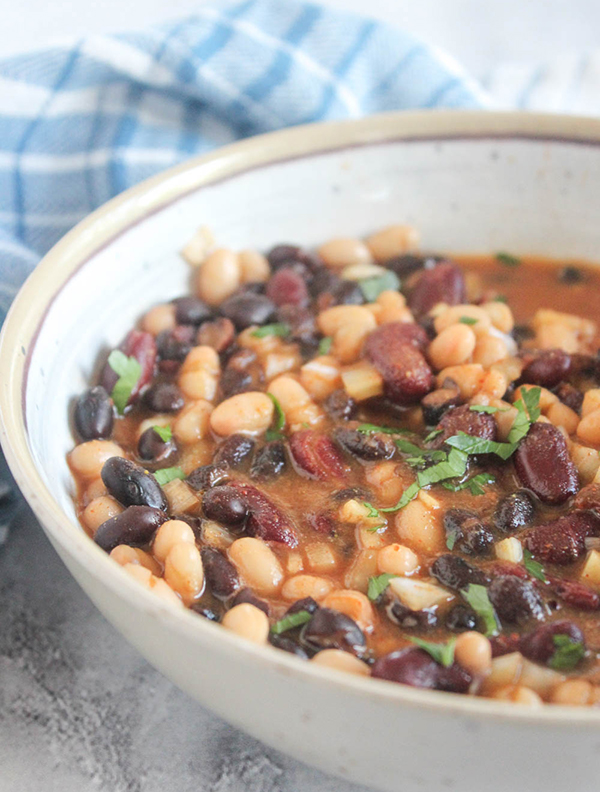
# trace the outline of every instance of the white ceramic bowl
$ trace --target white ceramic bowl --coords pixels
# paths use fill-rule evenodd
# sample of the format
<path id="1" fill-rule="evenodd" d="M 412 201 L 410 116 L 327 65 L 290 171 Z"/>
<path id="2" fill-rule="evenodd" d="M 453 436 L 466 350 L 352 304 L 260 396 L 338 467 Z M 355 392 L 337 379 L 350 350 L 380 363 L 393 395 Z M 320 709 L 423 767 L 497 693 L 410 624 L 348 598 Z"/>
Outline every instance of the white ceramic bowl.
<path id="1" fill-rule="evenodd" d="M 267 647 L 257 647 L 186 611 L 176 611 L 144 591 L 86 537 L 77 522 L 71 498 L 72 484 L 64 456 L 73 444 L 67 419 L 69 400 L 87 385 L 99 350 L 118 341 L 147 307 L 185 292 L 190 271 L 176 253 L 201 223 L 211 227 L 222 245 L 265 248 L 284 240 L 310 245 L 333 235 L 360 235 L 399 220 L 419 227 L 426 249 L 470 252 L 503 250 L 592 259 L 600 252 L 598 181 L 600 174 L 600 122 L 571 118 L 465 112 L 400 114 L 294 129 L 236 144 L 161 175 L 119 196 L 76 227 L 45 258 L 19 294 L 5 324 L 0 345 L 0 412 L 3 447 L 16 479 L 61 558 L 100 610 L 147 659 L 184 690 L 227 720 L 270 745 L 329 772 L 386 790 L 524 790 L 528 792 L 589 791 L 597 788 L 600 765 L 600 712 L 552 707 L 533 709 L 486 700 L 420 690 L 322 669 Z"/>

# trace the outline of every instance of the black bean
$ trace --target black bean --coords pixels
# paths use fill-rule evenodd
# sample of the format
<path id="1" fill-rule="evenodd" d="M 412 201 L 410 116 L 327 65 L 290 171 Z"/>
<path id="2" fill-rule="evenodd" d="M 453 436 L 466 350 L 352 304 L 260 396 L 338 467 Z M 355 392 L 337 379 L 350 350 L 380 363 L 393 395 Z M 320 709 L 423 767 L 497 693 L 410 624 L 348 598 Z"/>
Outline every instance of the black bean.
<path id="1" fill-rule="evenodd" d="M 308 655 L 303 648 L 290 637 L 287 635 L 276 634 L 271 632 L 269 635 L 269 642 L 275 647 L 303 659 L 308 659 Z"/>
<path id="2" fill-rule="evenodd" d="M 203 323 L 199 328 L 196 337 L 196 344 L 210 347 L 220 354 L 224 354 L 234 343 L 236 334 L 235 328 L 231 320 L 225 317 L 219 317 L 211 321 Z"/>
<path id="3" fill-rule="evenodd" d="M 219 384 L 223 398 L 228 398 L 234 395 L 252 390 L 254 389 L 254 380 L 252 375 L 249 371 L 226 367 L 222 373 Z"/>
<path id="4" fill-rule="evenodd" d="M 144 392 L 144 401 L 147 407 L 153 411 L 163 413 L 178 412 L 184 405 L 184 399 L 182 394 L 177 385 L 173 383 L 164 382 L 160 382 L 153 385 Z"/>
<path id="5" fill-rule="evenodd" d="M 467 554 L 484 555 L 490 550 L 494 542 L 494 537 L 488 525 L 483 522 L 476 513 L 465 509 L 449 509 L 444 516 L 444 526 L 448 540 L 453 539 L 453 549 L 457 549 Z"/>
<path id="6" fill-rule="evenodd" d="M 301 632 L 301 643 L 311 650 L 317 652 L 323 649 L 334 648 L 341 649 L 359 655 L 364 652 L 366 645 L 365 637 L 361 629 L 352 619 L 341 612 L 326 608 L 320 608 L 313 615 L 310 621 L 305 624 Z"/>
<path id="7" fill-rule="evenodd" d="M 563 283 L 568 284 L 580 283 L 584 279 L 584 275 L 581 269 L 571 265 L 567 265 L 559 271 L 558 279 Z"/>
<path id="8" fill-rule="evenodd" d="M 269 604 L 255 595 L 249 588 L 242 588 L 235 596 L 231 602 L 231 606 L 233 607 L 240 604 L 245 603 L 251 604 L 264 612 L 268 617 L 269 613 Z"/>
<path id="9" fill-rule="evenodd" d="M 79 397 L 76 404 L 74 417 L 75 427 L 80 437 L 84 440 L 102 439 L 110 437 L 112 431 L 114 419 L 113 406 L 108 394 L 102 386 L 98 385 L 88 390 Z"/>
<path id="10" fill-rule="evenodd" d="M 533 631 L 521 636 L 519 643 L 519 649 L 523 655 L 534 662 L 545 664 L 552 658 L 557 648 L 553 638 L 558 635 L 568 636 L 572 642 L 585 644 L 584 636 L 580 628 L 573 622 L 566 620 L 562 620 L 538 627 Z"/>
<path id="11" fill-rule="evenodd" d="M 344 502 L 351 499 L 367 500 L 372 497 L 370 492 L 365 488 L 356 486 L 354 487 L 347 487 L 332 493 L 331 498 L 337 502 Z"/>
<path id="12" fill-rule="evenodd" d="M 349 420 L 355 416 L 358 408 L 357 403 L 342 389 L 333 392 L 325 401 L 323 406 L 326 412 L 335 420 Z"/>
<path id="13" fill-rule="evenodd" d="M 243 465 L 254 450 L 255 444 L 255 440 L 247 436 L 240 434 L 233 434 L 220 443 L 213 456 L 213 463 L 220 466 L 225 465 L 231 468 L 237 468 Z"/>
<path id="14" fill-rule="evenodd" d="M 313 297 L 316 297 L 324 293 L 331 293 L 335 288 L 339 287 L 341 280 L 338 276 L 329 269 L 323 268 L 316 273 L 310 284 L 310 292 Z"/>
<path id="15" fill-rule="evenodd" d="M 446 615 L 445 622 L 445 626 L 450 630 L 454 632 L 461 632 L 475 630 L 477 626 L 477 615 L 471 608 L 463 604 L 457 604 L 450 609 Z"/>
<path id="16" fill-rule="evenodd" d="M 472 566 L 461 557 L 449 554 L 445 554 L 437 558 L 431 568 L 432 575 L 435 576 L 442 585 L 452 589 L 459 590 L 466 589 L 470 583 L 484 585 L 487 583 L 487 578 L 482 571 Z"/>
<path id="17" fill-rule="evenodd" d="M 232 321 L 238 330 L 242 330 L 252 325 L 261 325 L 270 321 L 275 316 L 276 306 L 267 296 L 250 293 L 242 293 L 231 296 L 221 304 L 220 310 L 223 315 Z"/>
<path id="18" fill-rule="evenodd" d="M 166 497 L 155 477 L 139 466 L 129 460 L 119 457 L 112 457 L 104 463 L 101 473 L 102 480 L 110 494 L 124 506 L 148 506 L 164 511 L 168 510 L 168 502 Z"/>
<path id="19" fill-rule="evenodd" d="M 438 618 L 437 613 L 432 609 L 427 609 L 418 611 L 414 611 L 405 606 L 397 600 L 394 599 L 386 605 L 385 610 L 388 617 L 391 621 L 406 630 L 414 629 L 423 630 L 431 629 L 437 626 Z"/>
<path id="20" fill-rule="evenodd" d="M 522 624 L 530 619 L 543 620 L 546 614 L 543 602 L 539 593 L 532 582 L 513 575 L 501 575 L 493 579 L 488 590 L 489 598 L 502 622 L 513 624 Z"/>
<path id="21" fill-rule="evenodd" d="M 171 330 L 163 330 L 156 338 L 157 351 L 159 359 L 179 362 L 183 361 L 193 346 L 194 328 L 187 325 L 179 325 Z"/>
<path id="22" fill-rule="evenodd" d="M 186 296 L 173 301 L 176 311 L 176 322 L 180 325 L 192 325 L 196 326 L 211 318 L 213 314 L 213 310 L 205 303 L 196 297 L 190 296 Z"/>
<path id="23" fill-rule="evenodd" d="M 248 515 L 248 504 L 241 494 L 235 488 L 225 485 L 219 485 L 207 490 L 204 494 L 202 505 L 203 512 L 206 518 L 213 520 L 228 526 L 236 526 L 242 524 Z"/>
<path id="24" fill-rule="evenodd" d="M 577 413 L 580 413 L 584 396 L 583 392 L 566 382 L 562 382 L 552 390 L 560 400 L 564 404 Z"/>
<path id="25" fill-rule="evenodd" d="M 467 672 L 455 663 L 448 668 L 441 666 L 426 652 L 419 648 L 412 647 L 393 652 L 378 659 L 372 667 L 371 676 L 420 688 L 443 690 L 458 693 L 467 693 L 471 682 L 471 677 Z"/>
<path id="26" fill-rule="evenodd" d="M 459 405 L 461 401 L 460 390 L 456 387 L 447 387 L 445 386 L 440 389 L 433 391 L 425 396 L 421 402 L 424 420 L 427 426 L 436 426 L 441 420 L 445 412 L 450 409 Z"/>
<path id="27" fill-rule="evenodd" d="M 331 291 L 333 301 L 332 305 L 361 305 L 365 303 L 366 299 L 359 285 L 355 281 L 345 280 L 341 280 Z"/>
<path id="28" fill-rule="evenodd" d="M 287 304 L 278 308 L 277 315 L 277 321 L 288 325 L 290 329 L 289 340 L 299 343 L 303 354 L 313 354 L 317 349 L 319 341 L 319 335 L 316 324 L 315 316 L 313 312 L 307 308 L 301 305 L 295 305 Z"/>
<path id="29" fill-rule="evenodd" d="M 309 596 L 296 601 L 286 610 L 286 615 L 294 614 L 302 611 L 306 611 L 311 614 L 313 614 L 319 609 L 319 605 L 313 598 Z"/>
<path id="30" fill-rule="evenodd" d="M 380 435 L 373 433 L 366 434 L 354 429 L 339 426 L 334 429 L 334 436 L 338 443 L 342 445 L 348 452 L 360 459 L 367 460 L 389 459 L 393 456 L 395 449 L 393 441 L 389 436 Z"/>
<path id="31" fill-rule="evenodd" d="M 272 269 L 275 270 L 281 266 L 300 263 L 306 266 L 309 270 L 313 271 L 323 267 L 323 263 L 317 255 L 306 250 L 298 246 L 287 244 L 281 244 L 272 248 L 266 256 Z"/>
<path id="32" fill-rule="evenodd" d="M 121 544 L 133 546 L 143 546 L 149 543 L 157 530 L 168 518 L 164 511 L 147 506 L 130 506 L 121 513 L 101 524 L 94 535 L 94 541 L 103 549 L 108 552 Z"/>
<path id="33" fill-rule="evenodd" d="M 164 463 L 173 458 L 177 451 L 176 445 L 172 439 L 164 441 L 156 431 L 154 427 L 150 427 L 143 432 L 138 441 L 138 445 L 137 449 L 139 458 L 145 462 Z"/>
<path id="34" fill-rule="evenodd" d="M 214 609 L 201 605 L 197 604 L 192 606 L 192 610 L 194 610 L 197 614 L 210 621 L 216 622 L 220 622 L 221 616 Z"/>
<path id="35" fill-rule="evenodd" d="M 410 254 L 406 254 L 391 258 L 384 265 L 390 269 L 401 278 L 406 277 L 421 269 L 432 269 L 440 258 L 435 256 L 421 256 Z"/>
<path id="36" fill-rule="evenodd" d="M 276 440 L 268 443 L 257 451 L 252 463 L 250 474 L 252 478 L 273 478 L 280 475 L 284 472 L 287 463 L 284 442 Z"/>
<path id="37" fill-rule="evenodd" d="M 517 344 L 521 344 L 523 342 L 531 339 L 535 337 L 535 331 L 527 325 L 516 325 L 512 331 L 512 335 Z"/>
<path id="38" fill-rule="evenodd" d="M 238 589 L 240 585 L 239 577 L 236 569 L 226 556 L 217 549 L 210 547 L 202 547 L 201 554 L 205 576 L 208 587 L 213 596 L 219 599 L 225 600 L 232 596 Z"/>
<path id="39" fill-rule="evenodd" d="M 493 521 L 496 528 L 503 533 L 512 533 L 531 524 L 535 514 L 535 508 L 533 500 L 530 494 L 524 490 L 520 490 L 503 497 L 499 502 L 494 512 Z"/>
<path id="40" fill-rule="evenodd" d="M 228 476 L 228 470 L 227 466 L 223 465 L 208 464 L 197 468 L 190 473 L 186 479 L 188 484 L 194 489 L 198 491 L 203 491 L 215 486 L 227 480 Z"/>

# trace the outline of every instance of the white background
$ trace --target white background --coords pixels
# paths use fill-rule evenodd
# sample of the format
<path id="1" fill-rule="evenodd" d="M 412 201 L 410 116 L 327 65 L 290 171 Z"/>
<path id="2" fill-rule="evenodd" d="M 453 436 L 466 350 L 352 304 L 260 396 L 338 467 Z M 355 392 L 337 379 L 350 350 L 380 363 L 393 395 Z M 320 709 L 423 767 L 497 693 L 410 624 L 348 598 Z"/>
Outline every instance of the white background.
<path id="1" fill-rule="evenodd" d="M 375 16 L 403 27 L 447 49 L 477 76 L 483 77 L 494 64 L 507 60 L 538 61 L 576 50 L 596 46 L 600 43 L 600 0 L 323 0 L 326 4 Z M 194 13 L 203 0 L 1 0 L 0 5 L 0 56 L 42 47 L 63 37 L 79 37 L 93 33 L 133 28 Z"/>

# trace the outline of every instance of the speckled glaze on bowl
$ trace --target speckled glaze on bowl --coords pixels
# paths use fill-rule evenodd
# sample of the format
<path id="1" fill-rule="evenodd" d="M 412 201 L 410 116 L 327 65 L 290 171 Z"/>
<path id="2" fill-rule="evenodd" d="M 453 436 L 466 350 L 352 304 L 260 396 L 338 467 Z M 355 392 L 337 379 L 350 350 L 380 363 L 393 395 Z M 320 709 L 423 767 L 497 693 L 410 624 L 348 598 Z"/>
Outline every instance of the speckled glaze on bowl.
<path id="1" fill-rule="evenodd" d="M 600 259 L 600 122 L 575 118 L 465 112 L 396 114 L 294 129 L 238 143 L 161 175 L 119 196 L 78 225 L 47 255 L 15 300 L 0 339 L 0 412 L 2 445 L 15 477 L 59 555 L 98 608 L 153 665 L 205 706 L 268 744 L 331 773 L 384 790 L 426 790 L 564 792 L 565 788 L 586 792 L 597 789 L 600 769 L 600 711 L 550 707 L 533 709 L 492 701 L 420 690 L 322 669 L 270 648 L 254 646 L 189 612 L 175 610 L 138 586 L 84 534 L 75 517 L 65 456 L 73 442 L 67 418 L 70 399 L 86 386 L 99 351 L 115 343 L 150 304 L 177 296 L 186 290 L 190 271 L 176 253 L 200 224 L 208 224 L 223 245 L 264 248 L 283 240 L 310 245 L 333 235 L 363 234 L 392 222 L 409 222 L 421 229 L 424 248 L 476 252 L 500 249 L 577 258 Z"/>

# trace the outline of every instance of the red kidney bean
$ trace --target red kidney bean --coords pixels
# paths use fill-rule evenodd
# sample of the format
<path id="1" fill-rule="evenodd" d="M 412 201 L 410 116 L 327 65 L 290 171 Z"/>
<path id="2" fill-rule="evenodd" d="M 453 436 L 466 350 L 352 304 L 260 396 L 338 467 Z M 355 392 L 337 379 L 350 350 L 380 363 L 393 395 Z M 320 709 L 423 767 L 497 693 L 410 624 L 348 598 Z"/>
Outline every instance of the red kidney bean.
<path id="1" fill-rule="evenodd" d="M 304 649 L 286 633 L 287 634 L 278 634 L 271 632 L 269 635 L 269 643 L 275 647 L 294 655 L 302 659 L 306 660 L 308 659 L 308 655 Z"/>
<path id="2" fill-rule="evenodd" d="M 219 485 L 207 490 L 204 494 L 202 502 L 203 513 L 207 519 L 213 520 L 227 526 L 237 526 L 242 524 L 246 519 L 248 515 L 248 503 L 235 487 L 226 485 Z"/>
<path id="3" fill-rule="evenodd" d="M 412 312 L 416 317 L 420 317 L 429 312 L 436 304 L 443 302 L 451 306 L 464 303 L 466 299 L 466 289 L 464 276 L 460 268 L 451 262 L 442 261 L 432 269 L 425 270 L 413 288 L 408 298 L 408 304 Z"/>
<path id="4" fill-rule="evenodd" d="M 301 275 L 291 267 L 286 266 L 279 269 L 270 279 L 267 285 L 266 293 L 268 298 L 278 306 L 289 304 L 304 306 L 308 304 L 309 300 L 309 295 L 307 286 L 305 281 Z"/>
<path id="5" fill-rule="evenodd" d="M 252 325 L 261 325 L 266 323 L 274 318 L 276 307 L 274 303 L 266 296 L 249 292 L 242 292 L 231 296 L 221 304 L 220 310 L 223 315 L 232 321 L 235 326 L 238 330 L 242 330 Z"/>
<path id="6" fill-rule="evenodd" d="M 589 587 L 577 581 L 562 579 L 546 575 L 553 593 L 566 604 L 577 609 L 587 611 L 594 611 L 600 609 L 600 595 L 595 591 Z"/>
<path id="7" fill-rule="evenodd" d="M 531 619 L 542 620 L 547 616 L 541 596 L 531 581 L 527 581 L 513 575 L 501 575 L 493 579 L 488 589 L 488 596 L 502 622 L 513 624 L 522 624 Z"/>
<path id="8" fill-rule="evenodd" d="M 490 639 L 492 650 L 492 657 L 494 658 L 502 656 L 519 650 L 520 636 L 517 632 L 509 633 L 504 632 L 499 635 L 491 638 Z"/>
<path id="9" fill-rule="evenodd" d="M 268 616 L 270 612 L 269 604 L 255 595 L 249 588 L 242 588 L 235 596 L 231 602 L 231 608 L 239 604 L 246 603 L 251 604 L 264 612 Z"/>
<path id="10" fill-rule="evenodd" d="M 75 427 L 82 440 L 104 439 L 110 437 L 114 421 L 113 405 L 106 390 L 101 386 L 95 386 L 84 393 L 78 398 L 75 409 L 74 418 Z"/>
<path id="11" fill-rule="evenodd" d="M 509 575 L 518 577 L 524 580 L 529 580 L 530 576 L 527 570 L 523 565 L 505 560 L 495 560 L 487 569 L 487 571 L 492 577 Z"/>
<path id="12" fill-rule="evenodd" d="M 119 457 L 112 457 L 104 463 L 101 473 L 102 480 L 110 494 L 124 506 L 149 506 L 165 512 L 168 508 L 168 501 L 156 478 L 139 466 L 129 460 Z"/>
<path id="13" fill-rule="evenodd" d="M 593 536 L 600 536 L 600 518 L 590 512 L 579 512 L 575 511 L 555 520 L 529 529 L 525 535 L 525 544 L 527 548 L 538 560 L 562 565 L 571 564 L 586 553 L 585 538 Z"/>
<path id="14" fill-rule="evenodd" d="M 235 566 L 217 549 L 210 547 L 202 547 L 201 554 L 204 571 L 208 587 L 212 595 L 221 600 L 225 600 L 232 596 L 239 589 L 240 585 L 239 577 Z"/>
<path id="15" fill-rule="evenodd" d="M 538 385 L 548 388 L 554 387 L 569 375 L 571 367 L 571 356 L 559 348 L 539 351 L 533 354 L 525 356 L 525 364 L 521 376 L 521 382 Z"/>
<path id="16" fill-rule="evenodd" d="M 558 506 L 580 490 L 577 470 L 570 457 L 564 437 L 558 428 L 548 423 L 534 423 L 514 455 L 515 470 L 522 484 L 533 492 L 540 500 Z"/>
<path id="17" fill-rule="evenodd" d="M 402 406 L 407 406 L 418 402 L 433 388 L 435 380 L 433 373 L 422 352 L 428 341 L 426 332 L 418 325 L 411 323 L 388 323 L 374 330 L 366 339 L 364 350 L 366 356 L 384 379 L 385 393 L 390 400 Z"/>
<path id="18" fill-rule="evenodd" d="M 145 404 L 149 409 L 159 413 L 170 412 L 178 412 L 184 405 L 184 399 L 178 387 L 173 383 L 163 382 L 159 382 L 152 385 L 145 391 L 143 399 Z"/>
<path id="19" fill-rule="evenodd" d="M 561 402 L 579 414 L 582 406 L 584 395 L 582 392 L 570 384 L 565 382 L 562 382 L 553 389 L 554 394 L 558 397 Z"/>
<path id="20" fill-rule="evenodd" d="M 519 644 L 519 649 L 523 655 L 534 662 L 545 664 L 552 658 L 557 648 L 553 638 L 558 635 L 567 636 L 574 643 L 585 643 L 584 636 L 580 628 L 573 622 L 566 620 L 561 620 L 537 628 L 531 632 L 521 636 Z"/>
<path id="21" fill-rule="evenodd" d="M 191 296 L 187 296 L 173 300 L 176 312 L 176 323 L 179 325 L 192 325 L 197 326 L 211 318 L 213 314 L 212 310 L 208 305 L 198 298 Z"/>
<path id="22" fill-rule="evenodd" d="M 499 502 L 494 513 L 493 519 L 494 525 L 497 529 L 503 533 L 512 533 L 531 524 L 535 514 L 535 508 L 532 497 L 525 490 L 520 490 L 503 497 Z"/>
<path id="23" fill-rule="evenodd" d="M 235 339 L 235 328 L 233 322 L 229 319 L 225 317 L 220 317 L 211 321 L 205 322 L 199 327 L 196 338 L 196 344 L 203 346 L 208 346 L 216 350 L 220 354 L 229 348 Z"/>
<path id="24" fill-rule="evenodd" d="M 305 474 L 312 478 L 324 480 L 335 478 L 344 478 L 350 470 L 345 464 L 340 452 L 328 435 L 319 433 L 313 430 L 307 429 L 293 434 L 290 438 L 289 445 L 293 460 L 296 466 Z"/>
<path id="25" fill-rule="evenodd" d="M 442 388 L 431 392 L 424 397 L 421 402 L 424 420 L 427 426 L 434 426 L 438 424 L 447 411 L 458 406 L 461 402 L 461 398 L 459 388 L 451 380 L 447 380 Z"/>
<path id="26" fill-rule="evenodd" d="M 339 426 L 334 429 L 334 437 L 339 444 L 352 455 L 360 459 L 366 460 L 389 459 L 394 455 L 395 447 L 392 439 L 388 436 L 374 434 L 366 434 L 354 429 Z"/>
<path id="27" fill-rule="evenodd" d="M 405 649 L 393 652 L 380 658 L 374 663 L 371 673 L 373 677 L 387 680 L 419 688 L 443 690 L 459 693 L 467 693 L 471 682 L 471 676 L 463 669 L 455 663 L 448 668 L 441 667 L 425 650 L 415 647 L 410 647 Z"/>
<path id="28" fill-rule="evenodd" d="M 143 432 L 138 441 L 138 457 L 146 464 L 154 463 L 165 467 L 168 461 L 172 461 L 177 453 L 177 448 L 175 442 L 171 439 L 165 442 L 158 434 L 153 427 L 150 427 Z"/>
<path id="29" fill-rule="evenodd" d="M 442 432 L 430 442 L 430 448 L 440 448 L 448 438 L 463 432 L 472 436 L 494 441 L 497 436 L 497 427 L 493 415 L 470 410 L 469 404 L 451 408 L 444 413 L 437 427 Z"/>
<path id="30" fill-rule="evenodd" d="M 327 397 L 323 405 L 326 412 L 335 420 L 349 420 L 355 416 L 358 410 L 357 403 L 343 390 L 337 390 Z"/>
<path id="31" fill-rule="evenodd" d="M 164 330 L 157 336 L 156 341 L 158 356 L 161 361 L 169 361 L 182 362 L 192 348 L 194 337 L 194 327 L 187 325 L 178 325 L 171 330 Z"/>
<path id="32" fill-rule="evenodd" d="M 250 473 L 251 477 L 263 479 L 274 478 L 282 474 L 286 470 L 287 461 L 284 443 L 281 441 L 271 441 L 257 451 L 252 463 Z"/>
<path id="33" fill-rule="evenodd" d="M 255 446 L 255 440 L 247 436 L 240 434 L 233 434 L 221 442 L 217 448 L 213 456 L 213 463 L 219 466 L 225 465 L 231 468 L 241 468 L 248 460 L 249 456 L 253 453 Z"/>
<path id="34" fill-rule="evenodd" d="M 303 646 L 314 652 L 332 648 L 339 649 L 358 655 L 363 654 L 366 647 L 366 639 L 360 627 L 348 616 L 338 611 L 327 608 L 318 608 L 302 629 L 300 639 Z"/>
<path id="35" fill-rule="evenodd" d="M 308 525 L 315 531 L 320 534 L 327 536 L 334 536 L 336 527 L 336 523 L 331 514 L 320 512 L 313 514 L 307 514 L 306 517 Z"/>
<path id="36" fill-rule="evenodd" d="M 433 576 L 445 587 L 457 590 L 462 590 L 468 587 L 472 583 L 474 584 L 485 585 L 489 582 L 485 574 L 477 568 L 471 565 L 459 556 L 450 554 L 445 554 L 438 557 L 433 564 L 430 571 Z"/>
<path id="37" fill-rule="evenodd" d="M 203 491 L 215 486 L 227 480 L 229 476 L 229 471 L 227 465 L 208 464 L 194 469 L 187 477 L 187 483 L 194 489 L 198 491 Z"/>
<path id="38" fill-rule="evenodd" d="M 157 530 L 168 518 L 165 512 L 149 506 L 130 506 L 121 513 L 101 524 L 94 535 L 94 541 L 108 553 L 118 545 L 123 544 L 134 546 L 143 546 L 149 543 Z"/>
<path id="39" fill-rule="evenodd" d="M 245 527 L 246 534 L 261 538 L 265 541 L 279 542 L 290 547 L 296 547 L 298 543 L 295 529 L 288 517 L 267 496 L 255 487 L 238 481 L 232 481 L 231 486 L 236 487 L 248 504 L 249 514 Z"/>
<path id="40" fill-rule="evenodd" d="M 477 626 L 477 614 L 469 606 L 462 604 L 455 604 L 447 613 L 445 619 L 445 627 L 453 632 L 462 632 L 475 630 Z"/>
<path id="41" fill-rule="evenodd" d="M 153 378 L 157 354 L 156 342 L 151 334 L 141 331 L 131 330 L 118 348 L 128 357 L 133 357 L 141 364 L 141 374 L 129 397 L 128 404 L 132 403 Z M 107 362 L 103 369 L 100 380 L 101 385 L 110 395 L 119 377 Z"/>

